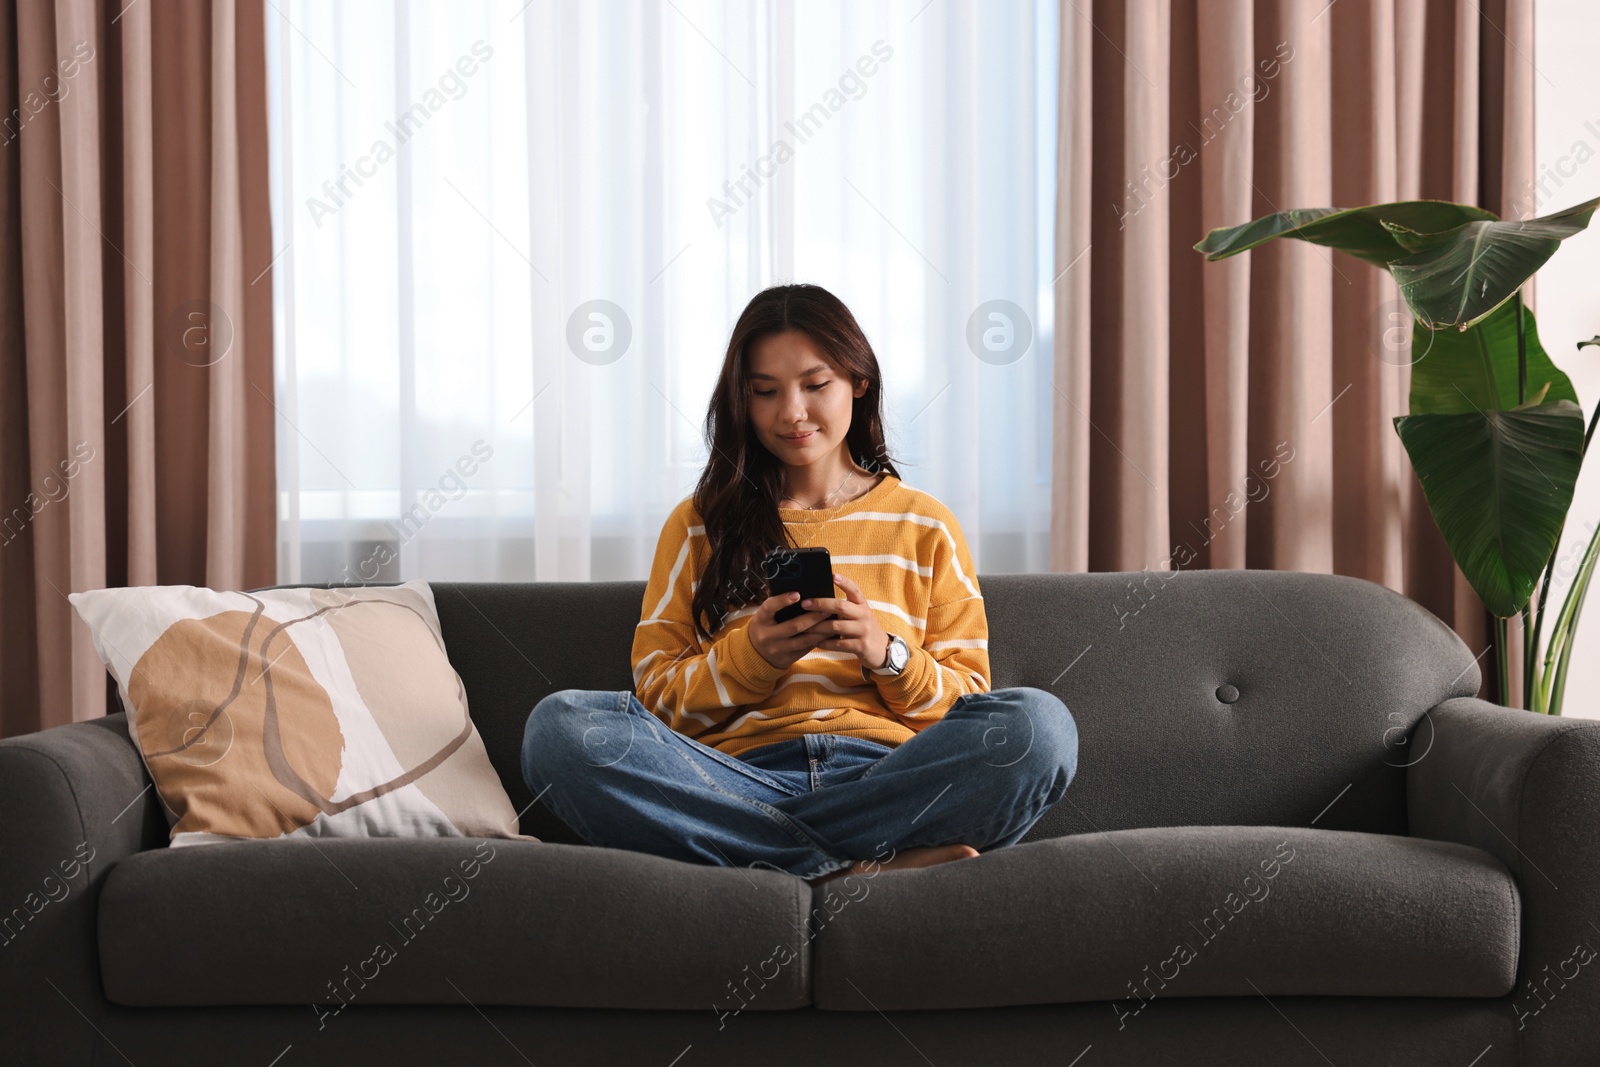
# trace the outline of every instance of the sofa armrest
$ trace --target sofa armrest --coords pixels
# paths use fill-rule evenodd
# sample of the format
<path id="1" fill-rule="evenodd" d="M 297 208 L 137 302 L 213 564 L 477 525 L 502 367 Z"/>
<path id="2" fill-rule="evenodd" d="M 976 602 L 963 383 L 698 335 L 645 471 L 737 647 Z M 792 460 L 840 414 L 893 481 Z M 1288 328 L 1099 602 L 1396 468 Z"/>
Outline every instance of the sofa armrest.
<path id="1" fill-rule="evenodd" d="M 167 822 L 129 733 L 124 713 L 0 741 L 0 931 L 0 1004 L 20 1025 L 8 1028 L 6 1055 L 18 1063 L 91 1063 L 104 1011 L 96 943 L 96 910 L 100 887 L 112 866 L 127 855 L 167 844 Z"/>
<path id="2" fill-rule="evenodd" d="M 1419 721 L 1413 732 L 1412 762 L 1407 769 L 1407 804 L 1410 835 L 1472 845 L 1497 857 L 1515 877 L 1521 900 L 1521 939 L 1517 983 L 1507 1002 L 1526 1063 L 1576 1063 L 1593 1054 L 1593 1035 L 1600 1031 L 1600 835 L 1600 721 L 1553 717 L 1499 706 L 1471 696 L 1444 700 Z"/>

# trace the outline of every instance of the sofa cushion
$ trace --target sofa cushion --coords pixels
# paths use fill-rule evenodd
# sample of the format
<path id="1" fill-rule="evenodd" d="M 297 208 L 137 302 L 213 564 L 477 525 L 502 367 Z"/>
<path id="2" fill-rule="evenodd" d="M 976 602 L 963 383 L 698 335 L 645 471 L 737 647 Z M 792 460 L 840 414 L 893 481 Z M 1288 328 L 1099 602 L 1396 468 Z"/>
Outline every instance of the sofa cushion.
<path id="1" fill-rule="evenodd" d="M 273 841 L 145 851 L 121 861 L 109 873 L 99 901 L 97 938 L 105 996 L 114 1003 L 133 1006 L 318 1004 L 321 1019 L 349 1004 L 449 1004 L 655 1009 L 708 1010 L 721 1003 L 761 1011 L 808 1005 L 810 959 L 800 932 L 811 897 L 807 883 L 781 872 L 695 865 L 624 850 L 495 839 L 390 838 Z"/>
<path id="2" fill-rule="evenodd" d="M 307 588 L 250 594 L 183 585 L 115 588 L 74 593 L 68 598 L 90 628 L 98 654 L 117 682 L 131 739 L 139 749 L 170 823 L 172 846 L 284 837 L 421 836 L 520 837 L 515 810 L 496 775 L 468 709 L 466 690 L 448 658 L 429 583 L 415 580 L 398 586 L 334 591 Z"/>
<path id="3" fill-rule="evenodd" d="M 1486 851 L 1442 841 L 1292 827 L 1193 826 L 1123 830 L 1028 842 L 929 868 L 847 876 L 815 887 L 816 896 L 837 895 L 813 941 L 816 1007 L 837 1010 L 953 1009 L 1105 1000 L 1124 1022 L 1170 997 L 1303 995 L 1497 997 L 1513 989 L 1519 948 L 1520 897 L 1509 871 Z"/>
<path id="4" fill-rule="evenodd" d="M 1433 740 L 1427 711 L 1445 698 L 1476 694 L 1481 677 L 1474 650 L 1419 603 L 1377 583 L 1348 576 L 1285 571 L 1178 569 L 1132 572 L 980 574 L 990 629 L 991 687 L 1035 686 L 1061 697 L 1078 725 L 1082 758 L 1066 802 L 1053 806 L 1026 835 L 1028 841 L 1107 830 L 1186 825 L 1304 825 L 1390 834 L 1406 834 L 1406 769 Z M 461 675 L 489 754 L 516 811 L 534 799 L 520 773 L 520 747 L 528 714 L 541 697 L 565 688 L 631 690 L 630 649 L 645 582 L 432 583 L 451 662 Z M 538 802 L 524 816 L 523 830 L 550 840 L 581 841 Z"/>

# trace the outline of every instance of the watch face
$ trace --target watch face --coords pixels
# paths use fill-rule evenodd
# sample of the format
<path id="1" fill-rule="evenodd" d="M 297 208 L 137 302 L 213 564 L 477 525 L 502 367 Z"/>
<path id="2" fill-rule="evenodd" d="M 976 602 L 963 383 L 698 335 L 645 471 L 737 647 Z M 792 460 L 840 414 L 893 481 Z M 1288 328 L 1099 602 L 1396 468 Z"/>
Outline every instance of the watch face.
<path id="1" fill-rule="evenodd" d="M 889 658 L 890 665 L 896 668 L 903 668 L 908 661 L 908 648 L 902 639 L 896 636 L 890 641 Z"/>

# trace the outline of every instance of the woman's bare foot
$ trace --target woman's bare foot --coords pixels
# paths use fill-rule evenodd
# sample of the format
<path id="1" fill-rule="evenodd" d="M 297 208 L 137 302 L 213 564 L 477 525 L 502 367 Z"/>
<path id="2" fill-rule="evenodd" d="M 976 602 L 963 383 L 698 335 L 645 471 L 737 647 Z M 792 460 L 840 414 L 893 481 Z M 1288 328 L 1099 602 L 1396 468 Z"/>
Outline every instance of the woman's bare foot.
<path id="1" fill-rule="evenodd" d="M 919 868 L 979 855 L 978 851 L 971 846 L 963 844 L 912 848 L 901 851 L 887 861 L 857 861 L 854 865 L 808 880 L 808 884 L 813 885 L 844 875 L 866 873 L 875 866 L 879 870 Z"/>

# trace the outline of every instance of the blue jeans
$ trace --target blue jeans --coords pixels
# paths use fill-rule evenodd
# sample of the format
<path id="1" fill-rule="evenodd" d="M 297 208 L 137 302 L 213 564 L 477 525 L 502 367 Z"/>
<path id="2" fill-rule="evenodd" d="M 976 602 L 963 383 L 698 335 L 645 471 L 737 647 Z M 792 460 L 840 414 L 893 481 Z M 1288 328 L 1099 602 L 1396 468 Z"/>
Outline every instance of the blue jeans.
<path id="1" fill-rule="evenodd" d="M 777 869 L 809 880 L 864 860 L 885 861 L 901 849 L 962 843 L 981 851 L 1015 844 L 1064 793 L 1077 771 L 1077 725 L 1060 699 L 1036 687 L 1012 687 L 959 697 L 943 718 L 895 747 L 849 736 L 815 733 L 764 745 L 732 757 L 672 729 L 642 705 L 631 691 L 562 689 L 543 698 L 528 716 L 522 751 L 522 776 L 541 802 L 591 845 L 637 851 L 694 863 Z"/>

